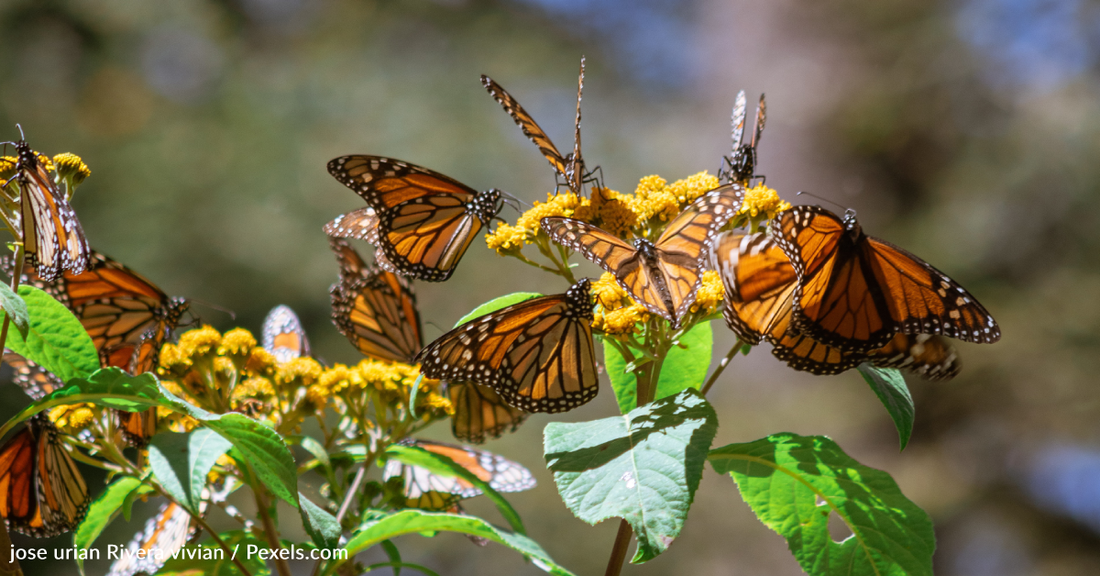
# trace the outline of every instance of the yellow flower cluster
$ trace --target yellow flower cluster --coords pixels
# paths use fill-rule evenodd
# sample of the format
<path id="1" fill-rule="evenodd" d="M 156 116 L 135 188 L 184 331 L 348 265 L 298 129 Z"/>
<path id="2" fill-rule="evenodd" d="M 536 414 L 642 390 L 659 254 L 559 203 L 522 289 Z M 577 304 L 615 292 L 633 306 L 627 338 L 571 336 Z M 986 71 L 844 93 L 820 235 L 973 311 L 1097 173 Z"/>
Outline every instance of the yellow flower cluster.
<path id="1" fill-rule="evenodd" d="M 633 334 L 636 330 L 636 324 L 647 321 L 649 314 L 646 309 L 632 300 L 617 282 L 612 274 L 605 272 L 598 280 L 592 283 L 592 292 L 596 302 L 592 327 L 609 335 L 626 335 Z"/>
<path id="2" fill-rule="evenodd" d="M 83 182 L 92 173 L 88 167 L 79 156 L 71 153 L 61 153 L 53 157 L 53 163 L 56 167 L 56 173 L 60 178 L 67 179 L 75 186 Z"/>
<path id="3" fill-rule="evenodd" d="M 702 310 L 707 314 L 712 312 L 724 301 L 724 285 L 718 272 L 712 270 L 708 270 L 703 273 L 702 283 L 696 294 L 696 301 L 691 308 L 692 313 Z"/>
<path id="4" fill-rule="evenodd" d="M 762 215 L 769 219 L 773 219 L 781 212 L 791 208 L 791 204 L 780 199 L 777 192 L 762 183 L 746 191 L 745 196 L 739 214 L 748 216 L 754 219 L 758 218 Z"/>
<path id="5" fill-rule="evenodd" d="M 0 180 L 6 181 L 15 175 L 16 162 L 16 158 L 9 156 L 0 157 Z"/>
<path id="6" fill-rule="evenodd" d="M 632 199 L 628 196 L 607 188 L 593 188 L 591 199 L 583 199 L 581 204 L 575 211 L 574 218 L 596 225 L 613 234 L 623 237 L 628 236 L 633 228 L 637 226 L 638 217 L 631 207 Z"/>
<path id="7" fill-rule="evenodd" d="M 641 179 L 631 200 L 631 208 L 641 222 L 646 222 L 655 218 L 660 221 L 669 221 L 682 211 L 682 209 L 705 193 L 718 187 L 720 183 L 718 179 L 704 171 L 669 184 L 665 179 L 655 175 L 645 177 Z"/>
<path id="8" fill-rule="evenodd" d="M 543 218 L 556 216 L 565 217 L 572 217 L 577 207 L 589 200 L 580 200 L 574 193 L 564 193 L 560 194 L 547 194 L 547 201 L 543 203 L 536 201 L 531 209 L 527 210 L 518 218 L 515 226 L 500 224 L 493 232 L 486 235 L 486 241 L 489 247 L 502 255 L 516 254 L 526 244 L 533 240 L 541 232 L 540 223 Z"/>
<path id="9" fill-rule="evenodd" d="M 57 406 L 49 410 L 48 415 L 49 419 L 62 431 L 70 435 L 75 435 L 89 425 L 95 417 L 95 413 L 92 408 L 91 404 L 74 404 Z"/>

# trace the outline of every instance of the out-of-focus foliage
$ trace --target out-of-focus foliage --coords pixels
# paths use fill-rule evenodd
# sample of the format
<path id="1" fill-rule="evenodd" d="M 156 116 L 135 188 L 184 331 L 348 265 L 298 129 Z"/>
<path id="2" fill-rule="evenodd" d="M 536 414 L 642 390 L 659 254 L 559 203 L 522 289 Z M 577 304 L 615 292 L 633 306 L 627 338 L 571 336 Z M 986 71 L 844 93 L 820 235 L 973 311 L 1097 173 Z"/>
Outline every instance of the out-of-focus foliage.
<path id="1" fill-rule="evenodd" d="M 1098 11 L 1081 1 L 992 0 L 799 3 L 554 0 L 398 2 L 338 0 L 88 1 L 2 0 L 0 9 L 0 139 L 14 138 L 19 121 L 36 150 L 79 153 L 94 172 L 73 200 L 92 245 L 150 277 L 169 292 L 232 308 L 240 325 L 257 328 L 269 307 L 283 301 L 298 310 L 321 357 L 351 363 L 359 358 L 329 324 L 327 286 L 337 278 L 320 226 L 362 202 L 324 173 L 327 159 L 358 152 L 400 157 L 440 171 L 477 188 L 500 187 L 528 201 L 544 198 L 554 182 L 549 167 L 476 81 L 488 73 L 522 101 L 559 144 L 571 141 L 576 65 L 582 52 L 588 56 L 584 130 L 585 158 L 603 166 L 610 188 L 623 189 L 649 173 L 680 177 L 716 167 L 728 147 L 729 110 L 737 89 L 768 92 L 769 118 L 758 169 L 788 201 L 802 188 L 857 209 L 867 232 L 907 247 L 969 287 L 998 318 L 1005 336 L 996 347 L 962 345 L 963 373 L 949 384 L 913 383 L 917 422 L 909 448 L 899 457 L 893 424 L 855 373 L 827 379 L 792 374 L 763 351 L 748 356 L 738 379 L 723 378 L 709 397 L 724 418 L 715 445 L 750 440 L 779 429 L 832 437 L 860 462 L 892 473 L 906 495 L 934 517 L 938 540 L 937 575 L 1095 574 L 1100 571 L 1100 497 L 1095 487 L 1099 454 L 1100 290 L 1100 95 Z M 631 573 L 800 573 L 782 539 L 758 524 L 746 507 L 730 503 L 728 482 L 703 482 L 691 522 L 667 553 Z M 419 288 L 421 313 L 444 327 L 490 295 L 538 290 L 548 276 L 488 251 L 478 241 L 451 282 Z M 588 529 L 542 488 L 514 499 L 532 534 L 555 559 L 583 574 L 601 570 L 614 534 L 613 522 Z M 539 573 L 502 548 L 472 549 L 464 539 L 441 537 L 409 545 L 406 560 L 470 574 L 492 561 L 504 573 Z M 532 468 L 543 488 L 553 485 L 539 458 L 542 417 L 534 417 L 519 433 L 489 447 Z M 151 511 L 135 510 L 135 522 L 114 524 L 100 541 L 122 543 Z M 608 393 L 569 417 L 586 421 L 615 409 Z M 71 563 L 27 562 L 28 574 L 73 570 Z M 228 319 L 212 309 L 199 309 L 205 321 L 228 328 Z M 2 392 L 13 410 L 27 401 L 17 391 Z M 716 329 L 718 352 L 734 341 Z M 100 573 L 108 563 L 88 562 L 89 573 Z M 730 558 L 730 540 L 743 555 Z"/>

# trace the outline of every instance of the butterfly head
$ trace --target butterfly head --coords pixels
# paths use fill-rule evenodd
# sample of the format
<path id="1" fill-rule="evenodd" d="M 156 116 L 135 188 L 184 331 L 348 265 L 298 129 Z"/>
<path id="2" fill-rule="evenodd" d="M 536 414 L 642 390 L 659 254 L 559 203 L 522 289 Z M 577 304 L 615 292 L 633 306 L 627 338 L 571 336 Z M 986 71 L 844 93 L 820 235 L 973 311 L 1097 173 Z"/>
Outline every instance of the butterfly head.
<path id="1" fill-rule="evenodd" d="M 566 296 L 569 306 L 570 312 L 579 317 L 591 320 L 594 316 L 593 315 L 594 302 L 591 293 L 591 279 L 587 278 L 582 278 L 567 290 Z"/>
<path id="2" fill-rule="evenodd" d="M 861 227 L 856 217 L 856 210 L 847 207 L 841 219 L 846 229 L 854 238 L 858 238 L 861 234 Z"/>
<path id="3" fill-rule="evenodd" d="M 467 211 L 473 214 L 481 221 L 486 224 L 502 210 L 503 206 L 502 190 L 493 188 L 480 193 L 471 201 L 467 207 Z"/>

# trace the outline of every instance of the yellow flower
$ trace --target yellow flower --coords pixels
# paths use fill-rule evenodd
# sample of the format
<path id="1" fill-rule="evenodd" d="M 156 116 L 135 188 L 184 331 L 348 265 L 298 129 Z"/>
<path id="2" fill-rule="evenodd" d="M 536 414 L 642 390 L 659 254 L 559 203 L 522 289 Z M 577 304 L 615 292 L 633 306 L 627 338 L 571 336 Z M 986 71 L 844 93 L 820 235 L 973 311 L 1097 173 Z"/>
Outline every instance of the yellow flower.
<path id="1" fill-rule="evenodd" d="M 598 328 L 608 334 L 630 334 L 634 332 L 637 323 L 646 321 L 649 315 L 645 308 L 635 302 L 625 307 L 597 314 L 597 319 L 600 323 L 599 327 L 594 320 L 593 327 Z"/>
<path id="2" fill-rule="evenodd" d="M 218 353 L 222 355 L 236 356 L 244 358 L 248 356 L 253 348 L 257 345 L 256 339 L 248 330 L 241 328 L 235 328 L 226 333 L 222 338 L 221 343 L 218 349 Z"/>
<path id="3" fill-rule="evenodd" d="M 527 243 L 540 233 L 540 223 L 543 218 L 554 216 L 571 217 L 578 206 L 586 204 L 588 200 L 582 200 L 572 193 L 561 193 L 559 194 L 548 194 L 546 203 L 535 202 L 533 207 L 529 209 L 518 218 L 515 226 L 504 224 L 499 225 L 492 233 L 486 235 L 486 241 L 488 246 L 502 255 L 515 254 Z"/>
<path id="4" fill-rule="evenodd" d="M 57 406 L 49 410 L 48 416 L 55 425 L 64 432 L 71 435 L 75 434 L 88 426 L 94 418 L 95 414 L 89 405 L 85 404 L 74 404 Z"/>
<path id="5" fill-rule="evenodd" d="M 338 364 L 326 370 L 319 378 L 319 383 L 334 392 L 339 392 L 349 387 L 351 383 L 351 372 L 348 367 L 342 364 Z"/>
<path id="6" fill-rule="evenodd" d="M 692 313 L 701 309 L 711 313 L 724 299 L 724 287 L 720 276 L 717 271 L 709 270 L 704 272 L 702 279 L 702 284 L 696 294 L 696 302 L 692 305 L 691 309 Z"/>
<path id="7" fill-rule="evenodd" d="M 45 170 L 50 171 L 54 171 L 54 165 L 50 157 L 36 151 L 34 153 L 37 157 L 39 163 Z"/>
<path id="8" fill-rule="evenodd" d="M 677 181 L 668 186 L 669 193 L 676 197 L 681 209 L 686 206 L 706 193 L 720 186 L 720 182 L 717 177 L 709 175 L 708 171 L 702 171 L 686 178 Z"/>
<path id="9" fill-rule="evenodd" d="M 277 366 L 275 377 L 276 383 L 285 388 L 289 387 L 310 386 L 314 384 L 320 376 L 323 370 L 322 366 L 315 360 L 311 358 L 297 358 Z"/>
<path id="10" fill-rule="evenodd" d="M 10 156 L 0 157 L 0 180 L 5 182 L 15 175 L 15 171 L 17 159 Z"/>
<path id="11" fill-rule="evenodd" d="M 56 167 L 56 173 L 61 178 L 70 180 L 70 186 L 78 186 L 91 174 L 90 170 L 80 157 L 70 153 L 63 153 L 54 156 L 53 161 Z"/>
<path id="12" fill-rule="evenodd" d="M 767 219 L 773 219 L 781 212 L 789 209 L 791 205 L 787 202 L 780 199 L 776 191 L 767 187 L 762 183 L 746 191 L 744 200 L 740 209 L 739 214 L 748 216 L 755 219 L 762 215 L 766 215 Z"/>
<path id="13" fill-rule="evenodd" d="M 275 390 L 271 382 L 266 378 L 254 376 L 239 383 L 234 389 L 233 394 L 233 398 L 263 398 L 270 397 L 275 395 Z"/>
<path id="14" fill-rule="evenodd" d="M 638 216 L 631 208 L 632 198 L 628 196 L 607 188 L 593 188 L 591 199 L 576 208 L 573 217 L 580 220 L 596 225 L 611 233 L 624 238 L 629 235 L 632 228 L 638 224 Z"/>
<path id="15" fill-rule="evenodd" d="M 418 397 L 419 409 L 424 412 L 423 419 L 440 418 L 454 414 L 454 408 L 450 400 L 435 392 L 432 392 Z"/>
<path id="16" fill-rule="evenodd" d="M 527 237 L 526 231 L 521 228 L 512 226 L 505 223 L 500 223 L 492 233 L 486 234 L 485 239 L 489 248 L 495 251 L 502 256 L 516 254 L 525 244 Z"/>
<path id="17" fill-rule="evenodd" d="M 262 348 L 253 348 L 245 365 L 245 369 L 252 373 L 264 376 L 272 376 L 277 362 L 274 356 L 266 350 Z"/>
<path id="18" fill-rule="evenodd" d="M 657 216 L 660 220 L 666 221 L 675 216 L 679 211 L 679 205 L 674 196 L 668 190 L 666 180 L 656 175 L 642 177 L 635 191 L 631 208 L 637 215 L 640 221 L 645 222 Z"/>
<path id="19" fill-rule="evenodd" d="M 162 375 L 170 374 L 181 377 L 189 371 L 192 365 L 191 360 L 183 352 L 179 347 L 171 343 L 165 343 L 161 350 L 159 357 L 159 364 L 162 370 Z"/>
<path id="20" fill-rule="evenodd" d="M 180 337 L 178 346 L 182 353 L 188 357 L 193 362 L 197 359 L 211 354 L 216 351 L 221 342 L 221 334 L 210 325 L 205 325 L 200 328 L 186 332 Z"/>
<path id="21" fill-rule="evenodd" d="M 606 309 L 612 309 L 619 308 L 624 300 L 629 300 L 628 294 L 618 283 L 613 274 L 604 272 L 598 280 L 592 283 L 591 287 L 592 293 L 595 297 L 596 303 Z"/>
<path id="22" fill-rule="evenodd" d="M 323 410 L 329 399 L 331 392 L 329 388 L 320 384 L 313 384 L 306 389 L 305 400 L 302 406 L 304 411 L 308 411 L 318 412 Z"/>

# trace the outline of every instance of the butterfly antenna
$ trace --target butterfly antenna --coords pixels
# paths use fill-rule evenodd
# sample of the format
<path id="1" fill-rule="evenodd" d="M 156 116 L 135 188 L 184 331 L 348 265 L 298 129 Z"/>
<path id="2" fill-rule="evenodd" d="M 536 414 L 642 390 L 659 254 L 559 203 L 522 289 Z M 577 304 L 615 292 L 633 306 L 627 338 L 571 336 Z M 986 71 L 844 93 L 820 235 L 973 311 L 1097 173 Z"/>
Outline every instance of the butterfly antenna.
<path id="1" fill-rule="evenodd" d="M 854 217 L 855 211 L 852 209 L 847 207 L 826 198 L 804 191 L 800 191 L 795 195 L 799 196 L 806 195 L 833 205 L 845 211 L 846 216 L 850 212 Z"/>
<path id="2" fill-rule="evenodd" d="M 18 122 L 16 125 L 20 133 L 20 136 L 21 140 L 25 141 L 25 135 L 23 130 L 20 124 Z"/>
<path id="3" fill-rule="evenodd" d="M 522 212 L 521 207 L 525 205 L 529 207 L 531 206 L 527 203 L 511 194 L 501 190 L 501 196 L 504 203 L 509 205 L 516 209 L 517 211 Z"/>
<path id="4" fill-rule="evenodd" d="M 229 309 L 204 301 L 196 299 L 190 299 L 190 302 L 218 311 L 225 313 L 229 316 L 231 320 L 235 320 L 236 316 L 235 312 Z M 194 317 L 198 318 L 197 315 Z"/>

